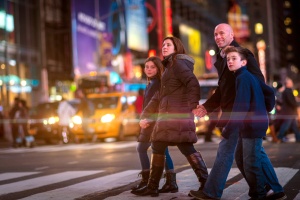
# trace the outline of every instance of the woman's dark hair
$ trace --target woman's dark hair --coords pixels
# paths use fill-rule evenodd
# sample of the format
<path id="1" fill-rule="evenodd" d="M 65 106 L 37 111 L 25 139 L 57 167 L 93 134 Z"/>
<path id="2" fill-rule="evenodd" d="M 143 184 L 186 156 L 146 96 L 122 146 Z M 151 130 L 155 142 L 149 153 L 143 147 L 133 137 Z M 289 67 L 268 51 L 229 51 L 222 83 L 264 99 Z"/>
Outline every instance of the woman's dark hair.
<path id="1" fill-rule="evenodd" d="M 156 66 L 158 71 L 157 70 L 157 75 L 155 76 L 159 79 L 161 79 L 164 69 L 164 67 L 162 63 L 160 58 L 156 56 L 151 56 L 153 57 L 149 57 L 145 60 L 144 64 L 145 64 L 150 61 L 152 61 L 155 65 Z M 147 77 L 147 84 L 149 83 L 151 78 Z"/>

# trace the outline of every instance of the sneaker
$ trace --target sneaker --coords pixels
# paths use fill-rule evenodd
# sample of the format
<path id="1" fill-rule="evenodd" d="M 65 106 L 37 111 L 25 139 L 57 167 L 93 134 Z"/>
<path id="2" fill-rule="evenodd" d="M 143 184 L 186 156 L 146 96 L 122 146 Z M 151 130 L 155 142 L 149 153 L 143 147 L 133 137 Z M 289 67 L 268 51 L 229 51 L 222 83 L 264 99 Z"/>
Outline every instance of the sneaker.
<path id="1" fill-rule="evenodd" d="M 266 194 L 267 198 L 268 197 L 272 195 L 274 195 L 274 191 L 271 189 L 269 189 Z"/>
<path id="2" fill-rule="evenodd" d="M 212 198 L 206 195 L 201 191 L 195 191 L 191 190 L 189 193 L 189 196 L 195 198 L 193 199 L 204 200 L 212 200 L 217 198 Z"/>
<path id="3" fill-rule="evenodd" d="M 283 192 L 277 192 L 279 193 L 275 193 L 266 197 L 267 200 L 282 200 L 287 199 L 287 197 L 285 193 Z"/>

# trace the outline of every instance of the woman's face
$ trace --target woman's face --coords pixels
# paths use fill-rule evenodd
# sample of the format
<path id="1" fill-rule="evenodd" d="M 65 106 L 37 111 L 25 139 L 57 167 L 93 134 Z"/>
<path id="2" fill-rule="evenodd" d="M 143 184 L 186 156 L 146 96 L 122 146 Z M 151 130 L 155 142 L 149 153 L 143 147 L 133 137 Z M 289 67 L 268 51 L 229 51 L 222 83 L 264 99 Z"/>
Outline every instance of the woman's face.
<path id="1" fill-rule="evenodd" d="M 152 78 L 153 77 L 157 74 L 158 70 L 156 66 L 153 62 L 154 61 L 149 61 L 145 63 L 145 67 L 144 71 L 146 75 L 148 78 Z"/>
<path id="2" fill-rule="evenodd" d="M 175 52 L 175 47 L 171 39 L 167 39 L 165 40 L 164 41 L 162 47 L 162 53 L 163 57 L 166 57 Z"/>

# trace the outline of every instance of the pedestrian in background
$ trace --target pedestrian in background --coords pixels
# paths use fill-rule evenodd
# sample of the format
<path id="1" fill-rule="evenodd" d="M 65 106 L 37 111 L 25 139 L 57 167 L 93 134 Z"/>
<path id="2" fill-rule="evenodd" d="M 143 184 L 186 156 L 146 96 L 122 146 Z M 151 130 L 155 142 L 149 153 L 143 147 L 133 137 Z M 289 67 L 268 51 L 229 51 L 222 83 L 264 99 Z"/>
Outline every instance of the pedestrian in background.
<path id="1" fill-rule="evenodd" d="M 61 138 L 63 143 L 68 143 L 70 139 L 69 123 L 70 123 L 72 117 L 76 114 L 76 110 L 75 109 L 67 100 L 63 99 L 59 103 L 57 111 L 59 119 L 59 133 L 61 134 Z M 74 139 L 73 136 L 72 139 Z"/>
<path id="2" fill-rule="evenodd" d="M 231 115 L 235 97 L 235 77 L 233 72 L 229 71 L 224 51 L 230 46 L 240 47 L 239 45 L 234 39 L 234 35 L 231 25 L 224 23 L 216 25 L 214 32 L 214 38 L 216 43 L 220 50 L 216 57 L 216 61 L 214 64 L 217 70 L 219 78 L 218 85 L 214 94 L 202 105 L 198 106 L 194 114 L 200 117 L 202 117 L 212 112 L 220 107 L 222 112 L 217 125 L 215 126 L 225 129 Z M 234 155 L 237 144 L 239 133 L 235 132 L 230 134 L 228 138 L 222 138 L 217 151 L 217 155 L 214 164 L 203 189 L 198 191 L 190 191 L 189 195 L 190 195 L 197 199 L 220 199 L 222 195 L 229 172 L 233 163 Z M 264 171 L 268 182 L 267 187 L 269 194 L 275 194 L 284 197 L 285 195 L 283 189 L 279 183 L 276 175 L 271 163 L 264 163 Z M 247 70 L 254 75 L 261 81 L 264 82 L 264 77 L 261 72 L 260 68 L 251 51 L 247 50 Z M 261 152 L 262 155 L 267 156 L 265 152 Z"/>
<path id="3" fill-rule="evenodd" d="M 138 118 L 139 118 L 141 113 L 142 113 L 143 108 L 144 96 L 144 89 L 140 88 L 138 91 L 138 94 L 136 100 L 134 104 L 135 106 L 135 110 Z"/>
<path id="4" fill-rule="evenodd" d="M 132 193 L 137 190 L 146 186 L 147 186 L 148 181 L 150 173 L 150 160 L 147 153 L 148 150 L 151 145 L 150 139 L 152 134 L 156 119 L 157 115 L 157 109 L 155 112 L 151 113 L 151 122 L 147 128 L 141 129 L 140 133 L 138 137 L 138 141 L 137 150 L 139 157 L 142 169 L 141 173 L 142 179 L 139 184 L 132 189 Z M 142 108 L 146 107 L 156 92 L 159 92 L 161 85 L 161 79 L 164 68 L 159 57 L 150 57 L 146 59 L 144 71 L 147 77 L 147 86 L 143 97 Z M 166 162 L 165 163 L 165 172 L 166 181 L 162 188 L 158 191 L 161 193 L 178 192 L 178 187 L 176 181 L 176 174 L 174 171 L 174 167 L 172 159 L 169 153 L 168 148 L 166 148 L 165 153 Z"/>
<path id="5" fill-rule="evenodd" d="M 288 130 L 291 129 L 295 135 L 296 141 L 296 142 L 300 142 L 300 132 L 298 126 L 297 116 L 298 114 L 297 112 L 298 104 L 292 90 L 294 85 L 292 79 L 288 77 L 285 80 L 285 89 L 282 93 L 282 104 L 280 114 L 280 119 L 282 119 L 281 123 L 277 137 L 278 137 L 280 143 L 284 142 L 283 138 Z"/>
<path id="6" fill-rule="evenodd" d="M 12 146 L 14 147 L 18 147 L 17 140 L 17 139 L 19 135 L 18 129 L 18 125 L 15 120 L 15 116 L 17 111 L 19 108 L 19 104 L 20 98 L 16 97 L 15 96 L 14 101 L 12 107 L 9 112 L 9 117 L 11 129 L 12 138 L 13 142 L 12 140 Z"/>
<path id="7" fill-rule="evenodd" d="M 212 140 L 213 132 L 215 128 L 220 129 L 217 127 L 216 126 L 218 122 L 219 117 L 221 113 L 221 109 L 219 108 L 220 109 L 216 109 L 214 112 L 210 113 L 209 119 L 209 123 L 207 127 L 207 132 L 206 130 L 204 141 L 207 142 L 212 142 Z M 209 98 L 215 91 L 215 89 L 211 89 L 209 92 L 208 97 Z"/>
<path id="8" fill-rule="evenodd" d="M 4 106 L 0 105 L 0 140 L 4 139 L 4 119 L 5 119 L 3 111 L 3 107 Z"/>
<path id="9" fill-rule="evenodd" d="M 87 97 L 86 91 L 85 91 L 81 88 L 76 91 L 76 95 L 80 100 L 80 102 L 78 106 L 77 113 L 79 113 L 79 111 L 82 115 L 82 126 L 84 133 L 84 138 L 85 142 L 88 142 L 91 137 L 92 142 L 96 142 L 97 138 L 97 135 L 91 132 L 88 126 L 89 122 L 91 116 L 94 115 L 94 104 Z"/>
<path id="10" fill-rule="evenodd" d="M 284 88 L 283 84 L 279 83 L 278 84 L 276 88 L 275 94 L 276 100 L 275 108 L 275 113 L 273 114 L 270 113 L 270 117 L 269 124 L 270 134 L 272 138 L 272 142 L 274 143 L 278 143 L 279 141 L 279 139 L 277 137 L 277 133 L 280 127 L 281 123 L 280 115 L 282 103 L 282 92 L 283 92 L 285 88 Z"/>
<path id="11" fill-rule="evenodd" d="M 172 145 L 177 146 L 183 155 L 185 156 L 192 167 L 200 183 L 200 188 L 202 188 L 207 179 L 208 173 L 206 165 L 200 153 L 196 151 L 193 144 L 198 140 L 195 130 L 194 116 L 192 112 L 199 105 L 200 95 L 200 88 L 198 80 L 193 72 L 194 66 L 194 61 L 191 57 L 187 55 L 181 40 L 172 36 L 164 38 L 162 46 L 162 54 L 164 58 L 163 63 L 165 70 L 161 79 L 161 87 L 160 91 L 156 93 L 144 110 L 141 117 L 140 126 L 144 129 L 150 125 L 152 120 L 151 115 L 158 111 L 156 122 L 151 136 L 152 148 L 152 154 L 149 180 L 147 186 L 133 192 L 135 194 L 141 196 L 159 196 L 158 186 L 164 169 L 165 157 L 165 151 L 167 147 Z"/>

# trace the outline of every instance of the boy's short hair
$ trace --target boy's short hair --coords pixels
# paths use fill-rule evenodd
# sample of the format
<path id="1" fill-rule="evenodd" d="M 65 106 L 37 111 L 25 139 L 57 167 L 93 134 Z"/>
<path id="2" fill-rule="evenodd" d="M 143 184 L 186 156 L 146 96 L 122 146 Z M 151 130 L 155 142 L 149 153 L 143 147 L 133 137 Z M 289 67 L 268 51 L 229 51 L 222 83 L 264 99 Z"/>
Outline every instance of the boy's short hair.
<path id="1" fill-rule="evenodd" d="M 227 54 L 232 52 L 236 52 L 240 55 L 241 59 L 241 60 L 245 60 L 247 59 L 247 55 L 248 53 L 247 49 L 240 47 L 230 47 L 226 48 L 224 53 L 227 55 Z"/>

